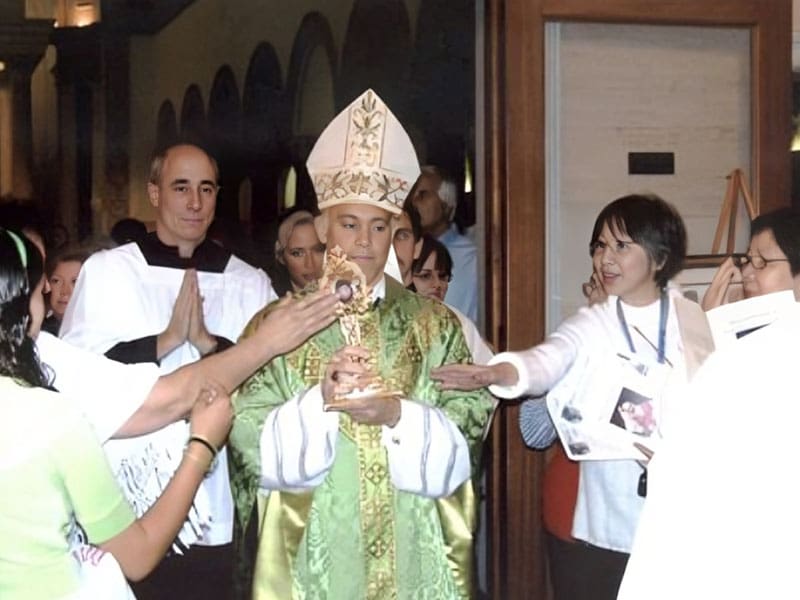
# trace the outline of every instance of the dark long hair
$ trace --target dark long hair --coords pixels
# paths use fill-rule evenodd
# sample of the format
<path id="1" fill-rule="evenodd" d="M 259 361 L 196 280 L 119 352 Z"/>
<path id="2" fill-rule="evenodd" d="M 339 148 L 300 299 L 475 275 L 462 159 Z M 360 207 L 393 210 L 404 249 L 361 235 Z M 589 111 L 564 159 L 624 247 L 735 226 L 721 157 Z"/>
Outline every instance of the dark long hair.
<path id="1" fill-rule="evenodd" d="M 422 235 L 422 244 L 419 257 L 415 259 L 412 264 L 412 273 L 417 274 L 422 270 L 425 263 L 431 254 L 435 254 L 436 257 L 434 267 L 438 273 L 443 273 L 448 277 L 452 277 L 453 260 L 446 246 L 442 242 L 427 234 Z"/>
<path id="2" fill-rule="evenodd" d="M 37 387 L 49 387 L 48 377 L 38 359 L 34 343 L 27 333 L 30 323 L 30 301 L 32 292 L 37 286 L 43 275 L 43 258 L 37 247 L 22 234 L 0 228 L 0 375 L 11 377 Z"/>

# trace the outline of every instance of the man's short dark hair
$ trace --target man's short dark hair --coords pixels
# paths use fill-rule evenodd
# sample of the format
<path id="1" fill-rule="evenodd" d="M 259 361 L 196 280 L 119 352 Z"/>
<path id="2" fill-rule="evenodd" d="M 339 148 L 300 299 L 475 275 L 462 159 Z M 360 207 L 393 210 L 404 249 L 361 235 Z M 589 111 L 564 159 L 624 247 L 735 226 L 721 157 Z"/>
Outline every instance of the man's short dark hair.
<path id="1" fill-rule="evenodd" d="M 656 195 L 635 194 L 618 198 L 606 206 L 597 217 L 590 241 L 590 255 L 606 223 L 611 230 L 626 234 L 636 243 L 642 246 L 656 267 L 655 280 L 661 289 L 681 270 L 687 252 L 687 237 L 684 222 L 677 210 L 671 205 Z"/>
<path id="2" fill-rule="evenodd" d="M 792 208 L 782 208 L 759 216 L 751 223 L 751 238 L 764 231 L 770 230 L 782 252 L 786 255 L 789 262 L 791 274 L 796 277 L 800 271 L 800 211 Z"/>

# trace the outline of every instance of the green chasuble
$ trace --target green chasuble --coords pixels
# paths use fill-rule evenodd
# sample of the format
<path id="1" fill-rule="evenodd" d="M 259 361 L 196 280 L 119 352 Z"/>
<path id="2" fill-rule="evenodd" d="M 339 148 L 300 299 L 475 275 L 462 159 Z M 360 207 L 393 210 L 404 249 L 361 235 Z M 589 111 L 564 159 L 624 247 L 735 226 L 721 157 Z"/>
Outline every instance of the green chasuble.
<path id="1" fill-rule="evenodd" d="M 321 484 L 312 490 L 266 492 L 258 488 L 261 473 L 259 445 L 265 418 L 273 409 L 321 381 L 330 356 L 345 344 L 337 322 L 291 353 L 277 358 L 246 381 L 234 400 L 235 419 L 229 442 L 232 487 L 238 515 L 239 565 L 246 586 L 251 578 L 253 599 L 323 598 L 328 600 L 451 599 L 472 597 L 472 537 L 476 527 L 476 502 L 471 478 L 448 497 L 436 499 L 399 490 L 392 485 L 386 451 L 381 442 L 382 427 L 356 424 L 345 413 L 340 416 L 334 463 Z M 473 479 L 477 471 L 482 438 L 493 408 L 491 397 L 483 390 L 472 392 L 440 391 L 429 377 L 430 370 L 443 364 L 469 362 L 470 354 L 456 317 L 446 306 L 409 292 L 397 282 L 386 277 L 386 298 L 361 318 L 362 343 L 377 359 L 377 368 L 390 390 L 402 390 L 407 399 L 437 408 L 461 431 L 469 446 Z M 258 542 L 254 558 L 252 544 L 243 544 L 241 533 L 257 514 Z M 255 316 L 245 335 L 263 318 L 263 313 Z"/>

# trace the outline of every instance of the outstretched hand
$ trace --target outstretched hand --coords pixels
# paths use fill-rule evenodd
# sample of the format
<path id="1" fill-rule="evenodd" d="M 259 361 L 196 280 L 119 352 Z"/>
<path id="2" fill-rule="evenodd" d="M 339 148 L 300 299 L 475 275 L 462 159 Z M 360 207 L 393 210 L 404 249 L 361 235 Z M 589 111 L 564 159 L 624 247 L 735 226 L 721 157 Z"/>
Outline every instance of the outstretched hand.
<path id="1" fill-rule="evenodd" d="M 256 336 L 262 337 L 265 343 L 271 345 L 275 350 L 275 354 L 283 354 L 292 350 L 304 342 L 313 335 L 333 323 L 337 317 L 337 310 L 339 303 L 339 298 L 337 294 L 324 291 L 319 291 L 298 300 L 288 294 L 278 302 L 258 325 Z"/>
<path id="2" fill-rule="evenodd" d="M 492 365 L 454 364 L 445 365 L 431 370 L 430 377 L 439 383 L 440 389 L 447 390 L 472 391 L 492 385 L 504 385 L 509 386 L 515 384 L 518 376 L 515 368 L 510 363 L 505 362 Z"/>
<path id="3" fill-rule="evenodd" d="M 220 385 L 209 381 L 200 390 L 191 412 L 191 434 L 203 437 L 219 448 L 224 444 L 231 426 L 233 414 L 230 397 Z"/>

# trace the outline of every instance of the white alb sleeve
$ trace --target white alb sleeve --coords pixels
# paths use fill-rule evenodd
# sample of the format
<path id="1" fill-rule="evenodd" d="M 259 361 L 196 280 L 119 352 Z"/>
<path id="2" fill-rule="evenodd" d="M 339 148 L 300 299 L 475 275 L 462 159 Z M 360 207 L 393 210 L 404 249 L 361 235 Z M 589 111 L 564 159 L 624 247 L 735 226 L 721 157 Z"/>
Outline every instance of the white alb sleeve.
<path id="1" fill-rule="evenodd" d="M 528 387 L 529 372 L 524 362 L 516 353 L 510 352 L 503 352 L 496 355 L 488 361 L 489 366 L 506 362 L 511 364 L 515 368 L 518 377 L 516 383 L 510 386 L 495 385 L 491 385 L 487 388 L 491 394 L 502 399 L 513 399 L 518 398 L 524 395 Z"/>
<path id="2" fill-rule="evenodd" d="M 440 409 L 409 400 L 401 400 L 401 418 L 395 427 L 391 428 L 386 426 L 382 427 L 382 442 L 387 452 L 392 484 L 400 490 L 434 498 L 448 496 L 470 477 L 471 471 L 469 449 L 465 438 L 458 428 Z"/>
<path id="3" fill-rule="evenodd" d="M 323 411 L 323 400 L 320 386 L 316 385 L 297 395 L 271 412 L 266 418 L 260 439 L 261 469 L 260 487 L 264 490 L 295 490 L 313 488 L 321 484 L 334 461 L 339 424 L 339 415 L 336 411 L 327 412 Z"/>

